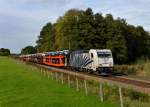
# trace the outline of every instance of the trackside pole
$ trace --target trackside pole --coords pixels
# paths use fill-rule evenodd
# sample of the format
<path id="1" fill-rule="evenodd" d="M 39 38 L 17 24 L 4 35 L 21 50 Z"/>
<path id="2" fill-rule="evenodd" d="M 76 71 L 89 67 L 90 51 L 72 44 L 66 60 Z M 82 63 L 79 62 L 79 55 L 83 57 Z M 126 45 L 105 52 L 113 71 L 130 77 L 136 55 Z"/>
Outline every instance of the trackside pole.
<path id="1" fill-rule="evenodd" d="M 56 80 L 57 81 L 58 81 L 58 77 L 57 72 L 55 72 Z"/>
<path id="2" fill-rule="evenodd" d="M 63 72 L 61 75 L 61 83 L 64 84 L 63 79 Z"/>
<path id="3" fill-rule="evenodd" d="M 41 69 L 42 71 L 43 76 L 44 74 L 44 73 L 43 69 Z"/>
<path id="4" fill-rule="evenodd" d="M 87 88 L 87 84 L 86 80 L 84 80 L 84 84 L 85 92 L 86 96 L 88 93 Z"/>
<path id="5" fill-rule="evenodd" d="M 76 79 L 76 90 L 79 91 L 79 84 L 77 76 Z"/>
<path id="6" fill-rule="evenodd" d="M 48 80 L 50 77 L 50 75 L 47 71 Z"/>
<path id="7" fill-rule="evenodd" d="M 40 69 L 41 73 L 42 75 L 42 69 Z"/>
<path id="8" fill-rule="evenodd" d="M 47 74 L 48 74 L 46 70 L 45 71 L 45 76 L 47 76 Z"/>
<path id="9" fill-rule="evenodd" d="M 43 75 L 45 75 L 44 72 L 43 68 L 42 70 L 41 68 Z"/>
<path id="10" fill-rule="evenodd" d="M 41 72 L 41 75 L 43 73 L 42 70 L 42 68 L 40 68 Z"/>
<path id="11" fill-rule="evenodd" d="M 53 72 L 51 72 L 51 77 L 53 81 Z"/>
<path id="12" fill-rule="evenodd" d="M 70 76 L 68 74 L 68 84 L 70 88 Z"/>
<path id="13" fill-rule="evenodd" d="M 42 70 L 44 71 L 44 76 L 46 76 L 46 70 Z"/>
<path id="14" fill-rule="evenodd" d="M 119 91 L 120 101 L 120 106 L 123 107 L 124 107 L 123 104 L 123 100 L 122 93 L 122 89 L 123 88 L 119 87 Z"/>
<path id="15" fill-rule="evenodd" d="M 99 86 L 99 94 L 101 101 L 102 103 L 104 99 L 103 98 L 103 90 L 102 83 L 100 83 Z"/>

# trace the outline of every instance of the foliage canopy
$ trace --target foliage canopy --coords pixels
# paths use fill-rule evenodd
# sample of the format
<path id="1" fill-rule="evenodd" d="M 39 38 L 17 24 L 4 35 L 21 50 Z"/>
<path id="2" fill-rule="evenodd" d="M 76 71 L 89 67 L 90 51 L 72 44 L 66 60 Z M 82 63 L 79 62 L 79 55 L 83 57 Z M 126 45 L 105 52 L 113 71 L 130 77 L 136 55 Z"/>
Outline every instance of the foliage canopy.
<path id="1" fill-rule="evenodd" d="M 114 19 L 112 15 L 108 13 L 105 17 L 100 13 L 96 13 L 94 14 L 91 8 L 87 8 L 86 10 L 82 10 L 72 9 L 67 11 L 63 16 L 59 17 L 55 24 L 48 23 L 43 27 L 41 31 L 37 41 L 37 46 L 38 52 L 52 51 L 68 49 L 71 50 L 90 49 L 95 48 L 101 49 L 108 48 L 112 50 L 115 61 L 115 63 L 119 63 L 120 64 L 125 63 L 132 62 L 136 60 L 141 57 L 150 57 L 150 35 L 144 30 L 142 26 L 138 26 L 136 27 L 132 25 L 128 24 L 127 24 L 125 20 L 120 18 Z"/>
<path id="2" fill-rule="evenodd" d="M 1 48 L 0 49 L 0 56 L 6 56 L 10 55 L 10 50 L 9 49 Z"/>
<path id="3" fill-rule="evenodd" d="M 21 54 L 33 54 L 37 52 L 35 47 L 31 46 L 27 46 L 25 47 L 21 50 Z"/>

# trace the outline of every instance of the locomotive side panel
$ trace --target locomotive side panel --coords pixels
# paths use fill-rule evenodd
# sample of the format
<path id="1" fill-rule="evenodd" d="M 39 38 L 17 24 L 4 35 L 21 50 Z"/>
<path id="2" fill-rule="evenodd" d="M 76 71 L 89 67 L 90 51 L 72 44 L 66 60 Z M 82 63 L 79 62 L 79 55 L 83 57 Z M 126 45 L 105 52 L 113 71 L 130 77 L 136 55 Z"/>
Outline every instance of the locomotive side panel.
<path id="1" fill-rule="evenodd" d="M 70 53 L 69 66 L 76 68 L 83 69 L 81 68 L 86 69 L 90 69 L 89 66 L 92 61 L 89 56 L 89 55 L 88 51 L 75 51 Z"/>

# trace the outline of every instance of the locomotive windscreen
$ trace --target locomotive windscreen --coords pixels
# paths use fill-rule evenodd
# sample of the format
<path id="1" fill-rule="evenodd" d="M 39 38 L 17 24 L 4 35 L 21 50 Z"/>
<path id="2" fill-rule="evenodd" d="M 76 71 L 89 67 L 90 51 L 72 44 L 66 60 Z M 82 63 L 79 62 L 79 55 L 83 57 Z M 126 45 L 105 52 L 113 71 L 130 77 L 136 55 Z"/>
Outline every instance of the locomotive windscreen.
<path id="1" fill-rule="evenodd" d="M 98 57 L 102 57 L 100 58 L 107 57 L 111 57 L 111 53 L 107 52 L 97 52 Z"/>

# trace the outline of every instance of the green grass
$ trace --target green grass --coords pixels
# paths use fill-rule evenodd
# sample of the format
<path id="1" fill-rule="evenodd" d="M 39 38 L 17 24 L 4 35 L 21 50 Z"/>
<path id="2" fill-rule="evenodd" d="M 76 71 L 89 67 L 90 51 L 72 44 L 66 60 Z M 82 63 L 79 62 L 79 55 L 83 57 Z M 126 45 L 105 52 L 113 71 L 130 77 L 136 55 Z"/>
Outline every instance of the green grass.
<path id="1" fill-rule="evenodd" d="M 150 60 L 139 60 L 136 65 L 139 69 L 138 68 L 137 74 L 138 72 L 138 75 L 150 77 Z"/>
<path id="2" fill-rule="evenodd" d="M 28 66 L 20 63 L 10 58 L 6 57 L 0 57 L 0 107 L 118 107 L 118 106 L 112 103 L 108 102 L 101 103 L 99 98 L 98 98 L 94 96 L 87 96 L 82 92 L 76 92 L 75 89 L 69 88 L 68 89 L 67 85 L 62 85 L 56 81 L 50 80 L 42 75 L 38 72 L 35 72 L 36 70 L 37 69 L 31 70 L 31 67 Z"/>
<path id="3" fill-rule="evenodd" d="M 139 59 L 134 63 L 131 65 L 125 65 L 128 70 L 130 70 L 130 73 L 135 75 L 138 76 L 149 78 L 150 76 L 150 59 L 145 59 L 141 58 Z M 134 68 L 132 69 L 134 70 L 131 69 L 131 70 L 127 68 Z"/>
<path id="4" fill-rule="evenodd" d="M 150 78 L 150 59 L 138 59 L 140 60 L 136 60 L 138 61 L 134 63 L 129 65 L 115 65 L 114 70 L 115 73 L 125 74 L 130 75 L 140 76 L 143 77 Z"/>

